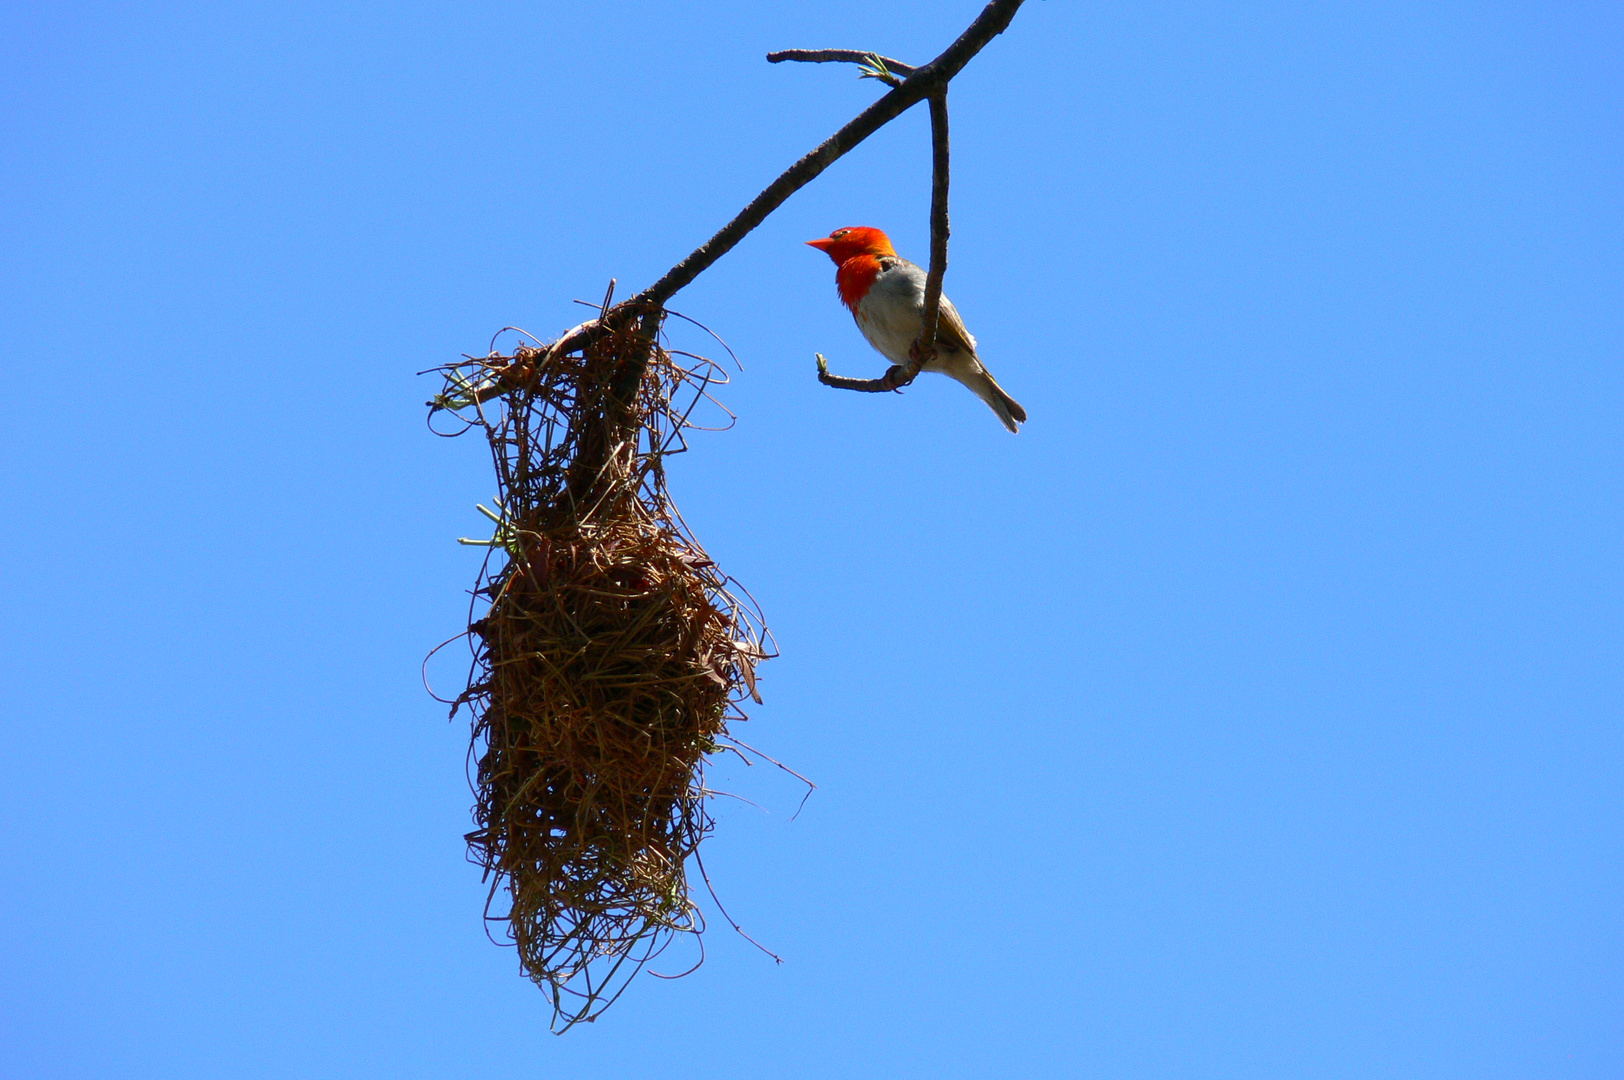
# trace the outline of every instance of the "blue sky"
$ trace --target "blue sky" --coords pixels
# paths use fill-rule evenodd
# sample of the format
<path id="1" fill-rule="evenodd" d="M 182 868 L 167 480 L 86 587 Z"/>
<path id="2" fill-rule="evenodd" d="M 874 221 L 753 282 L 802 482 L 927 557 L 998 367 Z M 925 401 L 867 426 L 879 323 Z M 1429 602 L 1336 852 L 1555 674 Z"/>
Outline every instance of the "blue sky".
<path id="1" fill-rule="evenodd" d="M 918 108 L 834 166 L 672 303 L 723 335 L 745 364 L 723 397 L 740 421 L 673 464 L 672 491 L 702 543 L 759 598 L 782 647 L 743 737 L 818 781 L 811 801 L 776 771 L 719 765 L 716 782 L 765 806 L 722 803 L 706 863 L 733 916 L 786 961 L 780 968 L 713 919 L 706 966 L 676 983 L 642 978 L 599 1023 L 553 1038 L 543 998 L 481 931 L 479 872 L 464 861 L 466 729 L 422 692 L 421 657 L 460 627 L 479 554 L 453 542 L 480 529 L 492 482 L 483 445 L 436 439 L 423 426 L 424 370 L 484 347 L 507 324 L 550 337 L 584 317 L 571 300 L 646 286 L 878 92 L 849 68 L 764 64 L 779 47 L 862 47 L 922 63 L 980 10 L 955 4 L 19 5 L 0 17 L 0 337 L 14 395 L 4 429 L 0 801 L 0 1072 L 10 1077 L 628 1076 L 672 1071 L 725 1077 L 1615 1077 L 1624 1072 L 1624 734 L 1620 727 L 1624 13 L 1605 3 L 1030 3 L 954 84 L 953 248 L 946 288 L 1031 423 L 1013 438 L 964 390 L 928 375 L 900 398 L 838 394 L 814 382 L 813 352 L 847 375 L 884 371 L 836 301 L 829 260 L 799 243 L 846 224 L 880 225 L 919 262 L 928 248 L 928 120 Z"/>

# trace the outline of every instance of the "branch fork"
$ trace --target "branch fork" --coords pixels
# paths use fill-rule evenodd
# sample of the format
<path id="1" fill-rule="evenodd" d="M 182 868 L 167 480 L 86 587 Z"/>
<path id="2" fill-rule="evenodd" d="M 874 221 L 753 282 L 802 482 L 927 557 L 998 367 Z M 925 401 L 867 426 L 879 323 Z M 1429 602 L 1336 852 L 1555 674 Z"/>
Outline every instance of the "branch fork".
<path id="1" fill-rule="evenodd" d="M 982 48 L 1005 30 L 1025 0 L 993 0 L 945 51 L 920 68 L 871 52 L 855 50 L 788 50 L 767 54 L 769 62 L 842 62 L 859 64 L 862 76 L 883 82 L 892 89 L 779 176 L 726 225 L 645 290 L 564 334 L 550 349 L 565 352 L 584 347 L 617 327 L 658 312 L 672 296 L 717 261 L 793 194 L 883 126 L 922 100 L 930 101 L 933 140 L 932 237 L 922 331 L 906 365 L 897 365 L 879 380 L 860 380 L 830 375 L 820 357 L 820 382 L 846 389 L 894 390 L 909 384 L 933 357 L 942 282 L 947 263 L 948 219 L 948 134 L 946 98 L 947 85 Z M 502 378 L 429 401 L 431 412 L 463 404 L 478 403 L 502 393 L 524 378 L 522 372 L 504 372 Z"/>

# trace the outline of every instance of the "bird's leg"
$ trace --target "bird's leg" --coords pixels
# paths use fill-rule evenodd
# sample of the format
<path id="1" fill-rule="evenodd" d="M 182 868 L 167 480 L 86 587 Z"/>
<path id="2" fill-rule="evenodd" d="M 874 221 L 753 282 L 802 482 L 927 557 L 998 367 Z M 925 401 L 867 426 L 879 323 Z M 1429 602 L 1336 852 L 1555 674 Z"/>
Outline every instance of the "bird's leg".
<path id="1" fill-rule="evenodd" d="M 937 354 L 933 346 L 928 353 L 922 351 L 917 338 L 909 348 L 909 360 L 906 365 L 893 367 L 887 374 L 886 379 L 894 381 L 896 385 L 903 386 L 911 384 L 924 366 L 934 360 Z"/>

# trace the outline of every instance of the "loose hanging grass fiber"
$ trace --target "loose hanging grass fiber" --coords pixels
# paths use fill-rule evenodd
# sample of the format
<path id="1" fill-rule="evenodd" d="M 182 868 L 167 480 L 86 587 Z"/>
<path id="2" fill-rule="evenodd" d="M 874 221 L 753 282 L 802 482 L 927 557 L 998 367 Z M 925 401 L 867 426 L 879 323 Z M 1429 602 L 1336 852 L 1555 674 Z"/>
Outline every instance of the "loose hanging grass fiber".
<path id="1" fill-rule="evenodd" d="M 701 934 L 704 922 L 691 897 L 684 866 L 714 825 L 705 807 L 704 758 L 731 744 L 727 723 L 745 718 L 738 704 L 755 693 L 755 664 L 774 654 L 757 609 L 740 601 L 683 523 L 666 493 L 664 458 L 683 449 L 689 414 L 723 373 L 709 361 L 660 347 L 661 310 L 640 317 L 603 320 L 610 330 L 581 348 L 521 347 L 442 368 L 448 385 L 433 407 L 453 414 L 488 437 L 499 482 L 496 535 L 476 586 L 468 636 L 474 655 L 468 685 L 452 705 L 472 711 L 471 780 L 477 799 L 468 850 L 490 884 L 486 915 L 517 948 L 522 971 L 549 995 L 557 1031 L 595 1017 L 622 992 L 628 980 L 680 933 Z"/>

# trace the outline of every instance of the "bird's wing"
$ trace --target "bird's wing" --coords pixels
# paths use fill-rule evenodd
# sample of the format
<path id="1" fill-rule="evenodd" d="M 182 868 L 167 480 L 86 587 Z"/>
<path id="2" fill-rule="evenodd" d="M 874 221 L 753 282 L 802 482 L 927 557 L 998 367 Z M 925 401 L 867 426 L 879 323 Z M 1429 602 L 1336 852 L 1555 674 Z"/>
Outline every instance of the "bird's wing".
<path id="1" fill-rule="evenodd" d="M 944 295 L 940 304 L 937 332 L 938 341 L 949 349 L 969 352 L 972 356 L 976 354 L 976 343 L 974 338 L 970 335 L 956 309 Z"/>

